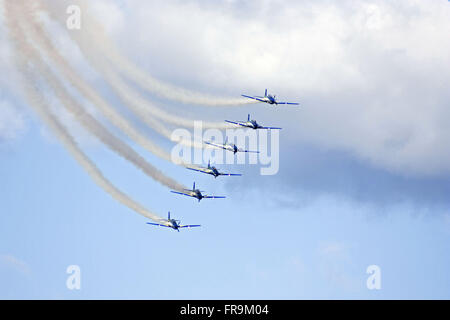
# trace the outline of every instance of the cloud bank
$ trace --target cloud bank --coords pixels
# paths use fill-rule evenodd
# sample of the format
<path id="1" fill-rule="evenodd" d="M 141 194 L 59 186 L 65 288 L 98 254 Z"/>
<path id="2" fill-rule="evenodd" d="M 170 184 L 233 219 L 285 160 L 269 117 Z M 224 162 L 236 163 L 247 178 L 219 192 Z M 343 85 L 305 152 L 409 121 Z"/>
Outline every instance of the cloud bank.
<path id="1" fill-rule="evenodd" d="M 450 94 L 447 88 L 450 80 L 450 7 L 447 1 L 371 1 L 331 3 L 327 1 L 297 1 L 225 2 L 210 4 L 197 1 L 178 1 L 150 2 L 130 1 L 125 4 L 98 4 L 96 16 L 102 21 L 125 53 L 141 66 L 162 79 L 170 79 L 181 85 L 194 86 L 218 92 L 249 93 L 258 94 L 267 88 L 286 99 L 299 99 L 303 106 L 294 112 L 272 114 L 296 129 L 289 139 L 313 144 L 319 147 L 345 151 L 377 167 L 397 173 L 420 176 L 448 174 L 450 170 L 450 152 L 448 148 L 450 137 L 448 126 Z"/>

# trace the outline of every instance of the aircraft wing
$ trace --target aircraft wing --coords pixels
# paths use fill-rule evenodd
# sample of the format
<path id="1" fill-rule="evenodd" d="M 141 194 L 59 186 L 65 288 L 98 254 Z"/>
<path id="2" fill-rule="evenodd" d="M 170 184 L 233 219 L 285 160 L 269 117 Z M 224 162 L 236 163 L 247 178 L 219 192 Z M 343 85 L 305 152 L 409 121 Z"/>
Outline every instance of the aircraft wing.
<path id="1" fill-rule="evenodd" d="M 171 190 L 172 193 L 183 195 L 187 196 L 192 197 L 192 194 L 190 193 L 180 192 Z"/>
<path id="2" fill-rule="evenodd" d="M 257 97 L 248 96 L 246 95 L 241 95 L 244 97 L 260 101 L 261 102 L 265 102 L 265 101 Z"/>
<path id="3" fill-rule="evenodd" d="M 209 173 L 205 170 L 207 169 L 201 168 L 196 168 L 186 167 L 187 169 L 200 172 L 205 173 Z"/>
<path id="4" fill-rule="evenodd" d="M 203 198 L 214 198 L 212 199 L 219 198 L 227 198 L 224 196 L 203 196 Z"/>
<path id="5" fill-rule="evenodd" d="M 258 127 L 261 129 L 269 129 L 270 130 L 271 129 L 275 129 L 280 130 L 283 128 L 277 127 Z"/>
<path id="6" fill-rule="evenodd" d="M 226 122 L 242 126 L 247 127 L 244 123 L 231 121 L 227 120 L 224 121 Z"/>
<path id="7" fill-rule="evenodd" d="M 169 226 L 162 224 L 153 223 L 147 222 L 147 224 L 158 226 L 167 227 L 171 228 Z"/>
<path id="8" fill-rule="evenodd" d="M 183 226 L 179 226 L 179 228 L 188 228 L 197 227 L 201 227 L 201 225 L 181 225 Z"/>
<path id="9" fill-rule="evenodd" d="M 299 105 L 299 103 L 284 102 L 277 102 L 277 104 L 281 104 L 292 105 Z"/>
<path id="10" fill-rule="evenodd" d="M 219 173 L 219 175 L 224 176 L 242 176 L 242 174 L 238 174 L 226 173 Z"/>
<path id="11" fill-rule="evenodd" d="M 255 153 L 261 153 L 258 151 L 251 151 L 242 149 L 238 149 L 238 152 Z"/>
<path id="12" fill-rule="evenodd" d="M 203 143 L 210 145 L 220 148 L 224 149 L 226 148 L 222 145 L 215 144 L 210 142 L 206 142 L 206 141 Z"/>

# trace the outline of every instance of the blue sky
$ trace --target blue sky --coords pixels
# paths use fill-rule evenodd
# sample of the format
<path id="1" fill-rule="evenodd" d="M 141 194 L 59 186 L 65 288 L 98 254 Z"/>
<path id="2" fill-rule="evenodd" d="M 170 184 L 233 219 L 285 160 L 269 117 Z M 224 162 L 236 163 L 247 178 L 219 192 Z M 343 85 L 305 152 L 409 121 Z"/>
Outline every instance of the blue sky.
<path id="1" fill-rule="evenodd" d="M 258 166 L 221 166 L 228 171 L 243 173 L 243 177 L 214 178 L 182 169 L 154 157 L 137 146 L 130 144 L 158 168 L 190 187 L 193 181 L 212 194 L 227 195 L 227 199 L 197 201 L 172 194 L 84 133 L 79 132 L 83 149 L 111 181 L 162 217 L 169 211 L 184 223 L 202 224 L 202 228 L 178 232 L 145 224 L 148 220 L 118 203 L 96 185 L 29 108 L 22 97 L 19 84 L 1 78 L 0 101 L 0 298 L 61 299 L 142 299 L 282 299 L 323 298 L 339 299 L 450 298 L 450 201 L 448 197 L 450 186 L 447 121 L 450 97 L 445 86 L 450 77 L 448 33 L 450 8 L 442 6 L 445 1 L 430 1 L 427 6 L 413 0 L 393 5 L 385 1 L 361 2 L 356 9 L 350 0 L 338 7 L 326 1 L 282 2 L 266 1 L 257 8 L 250 0 L 240 5 L 228 0 L 213 7 L 194 1 L 172 1 L 142 5 L 134 1 L 124 8 L 121 2 L 98 1 L 108 32 L 120 45 L 139 27 L 162 31 L 154 37 L 141 33 L 122 47 L 126 55 L 162 79 L 200 91 L 239 96 L 242 92 L 258 94 L 267 86 L 281 96 L 302 101 L 302 108 L 284 110 L 262 105 L 234 108 L 203 109 L 154 98 L 157 102 L 195 117 L 200 110 L 207 119 L 242 118 L 249 112 L 264 123 L 280 124 L 280 171 L 274 176 L 260 176 Z M 93 82 L 107 98 L 116 100 L 70 44 L 61 44 L 85 77 Z M 69 290 L 66 286 L 68 265 L 81 266 L 81 290 Z M 381 269 L 381 290 L 367 290 L 367 266 L 378 265 Z M 0 52 L 2 73 L 14 75 L 6 49 Z M 255 10 L 255 17 L 247 19 L 238 12 L 242 5 Z M 276 48 L 254 49 L 266 40 Z M 253 36 L 248 47 L 241 36 Z M 265 18 L 277 7 L 270 24 Z M 168 142 L 157 138 L 157 142 L 168 149 Z M 159 17 L 153 16 L 154 6 L 159 7 Z M 2 43 L 9 43 L 4 33 L 0 34 Z M 301 29 L 311 21 L 307 31 Z"/>
<path id="2" fill-rule="evenodd" d="M 264 192 L 254 188 L 241 192 L 241 186 L 227 192 L 229 199 L 198 203 L 188 198 L 179 198 L 142 176 L 138 171 L 116 159 L 107 151 L 94 151 L 95 157 L 113 180 L 150 207 L 162 213 L 168 210 L 187 223 L 202 223 L 201 229 L 177 233 L 170 230 L 153 228 L 145 224 L 146 219 L 120 205 L 99 189 L 58 144 L 44 140 L 35 125 L 12 147 L 2 147 L 1 174 L 3 178 L 1 229 L 2 239 L 1 298 L 146 298 L 157 299 L 186 298 L 406 298 L 448 298 L 449 278 L 449 220 L 443 214 L 449 206 L 436 210 L 418 207 L 410 203 L 382 206 L 326 194 L 307 200 L 300 199 L 301 191 L 291 192 L 289 196 L 302 203 L 283 206 L 265 195 L 278 192 L 279 185 L 271 183 L 272 176 L 262 178 L 273 187 Z M 366 267 L 372 264 L 380 266 L 382 273 L 382 290 L 372 292 L 366 288 Z M 82 271 L 81 290 L 70 291 L 65 287 L 67 265 L 78 264 Z M 187 181 L 193 179 L 209 190 L 225 191 L 221 182 L 188 174 L 179 175 Z M 13 256 L 27 267 L 7 261 L 5 256 Z M 244 175 L 241 184 L 251 180 L 252 176 Z"/>

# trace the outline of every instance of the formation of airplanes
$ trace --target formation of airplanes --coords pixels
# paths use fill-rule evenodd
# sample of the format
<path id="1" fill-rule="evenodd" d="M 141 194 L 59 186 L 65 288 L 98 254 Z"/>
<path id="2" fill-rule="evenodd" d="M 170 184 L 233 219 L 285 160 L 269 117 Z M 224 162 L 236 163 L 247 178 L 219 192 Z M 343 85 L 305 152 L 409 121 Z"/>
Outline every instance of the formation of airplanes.
<path id="1" fill-rule="evenodd" d="M 204 191 L 196 189 L 194 181 L 192 189 L 183 189 L 183 191 L 179 191 L 171 190 L 172 193 L 178 194 L 194 198 L 199 202 L 203 199 L 209 199 L 227 198 L 224 196 L 213 196 L 204 194 Z M 171 219 L 169 210 L 167 219 L 161 219 L 159 223 L 153 223 L 147 222 L 147 224 L 152 225 L 171 228 L 179 232 L 181 228 L 186 228 L 199 227 L 202 225 L 181 225 L 181 220 Z M 186 167 L 187 169 L 211 175 L 215 178 L 219 176 L 241 176 L 241 174 L 227 173 L 220 172 L 215 166 L 211 166 L 210 161 L 208 161 L 208 167 Z M 247 121 L 236 121 L 224 120 L 227 122 L 239 126 L 255 130 L 259 129 L 276 130 L 283 129 L 279 127 L 268 127 L 258 124 L 256 120 L 250 120 L 250 114 L 248 114 Z M 241 95 L 244 97 L 273 105 L 278 105 L 282 104 L 287 105 L 299 105 L 299 103 L 289 102 L 280 102 L 276 100 L 276 95 L 269 95 L 266 88 L 264 97 L 258 96 Z M 204 141 L 205 144 L 232 152 L 235 154 L 238 152 L 253 153 L 259 153 L 259 151 L 252 151 L 239 148 L 234 143 L 228 143 L 226 138 L 223 144 L 218 144 L 211 142 Z"/>

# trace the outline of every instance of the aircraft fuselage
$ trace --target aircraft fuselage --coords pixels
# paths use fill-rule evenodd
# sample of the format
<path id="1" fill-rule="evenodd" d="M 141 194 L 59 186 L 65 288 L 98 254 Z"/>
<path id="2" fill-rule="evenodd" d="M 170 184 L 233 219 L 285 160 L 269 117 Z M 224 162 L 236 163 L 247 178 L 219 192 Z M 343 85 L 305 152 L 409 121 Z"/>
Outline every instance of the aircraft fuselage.
<path id="1" fill-rule="evenodd" d="M 255 120 L 252 120 L 245 122 L 243 125 L 246 127 L 253 129 L 258 129 L 260 127 Z"/>
<path id="2" fill-rule="evenodd" d="M 178 230 L 179 226 L 176 220 L 172 219 L 168 221 L 170 222 L 169 223 L 170 227 L 174 229 L 174 230 Z"/>
<path id="3" fill-rule="evenodd" d="M 193 194 L 192 195 L 193 197 L 198 199 L 200 201 L 203 197 L 203 195 L 202 195 L 200 190 L 196 189 L 192 191 Z"/>
<path id="4" fill-rule="evenodd" d="M 208 166 L 208 168 L 206 168 L 205 173 L 212 175 L 215 177 L 219 176 L 220 174 L 217 169 L 213 166 Z"/>
<path id="5" fill-rule="evenodd" d="M 219 171 L 214 167 L 209 168 L 211 169 L 211 174 L 215 177 L 219 176 L 220 175 Z"/>
<path id="6" fill-rule="evenodd" d="M 264 100 L 264 102 L 271 104 L 277 104 L 277 103 L 274 97 L 270 95 L 267 95 L 269 96 L 263 98 L 262 100 Z"/>
<path id="7" fill-rule="evenodd" d="M 227 144 L 223 146 L 223 150 L 224 149 L 228 151 L 232 151 L 230 152 L 237 153 L 238 151 L 238 149 L 236 145 L 232 144 Z"/>

